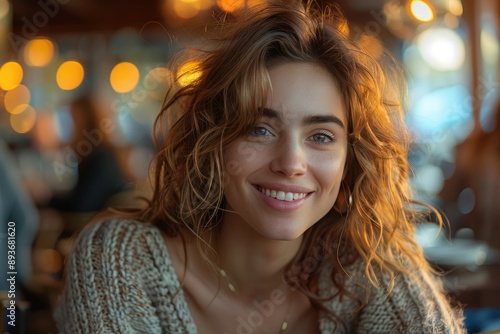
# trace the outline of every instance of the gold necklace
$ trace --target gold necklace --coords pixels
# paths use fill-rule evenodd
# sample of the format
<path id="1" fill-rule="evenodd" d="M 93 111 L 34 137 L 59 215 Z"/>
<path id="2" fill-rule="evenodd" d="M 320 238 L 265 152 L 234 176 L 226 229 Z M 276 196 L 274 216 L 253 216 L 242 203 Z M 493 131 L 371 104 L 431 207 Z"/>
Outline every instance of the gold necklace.
<path id="1" fill-rule="evenodd" d="M 219 268 L 219 272 L 226 284 L 229 291 L 236 295 L 237 293 L 236 289 L 233 283 L 232 283 L 225 270 Z M 286 331 L 288 327 L 288 322 L 290 310 L 292 302 L 290 296 L 290 298 L 285 316 L 282 322 L 279 333 L 282 333 Z"/>

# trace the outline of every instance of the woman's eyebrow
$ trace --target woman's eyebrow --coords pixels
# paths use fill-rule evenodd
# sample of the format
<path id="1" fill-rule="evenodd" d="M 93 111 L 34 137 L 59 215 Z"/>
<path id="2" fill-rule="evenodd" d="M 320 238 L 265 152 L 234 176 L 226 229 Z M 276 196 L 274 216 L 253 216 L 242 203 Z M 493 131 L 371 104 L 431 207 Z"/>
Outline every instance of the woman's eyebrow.
<path id="1" fill-rule="evenodd" d="M 266 107 L 263 107 L 259 109 L 262 111 L 262 116 L 267 118 L 274 119 L 275 119 L 281 122 L 284 120 L 283 112 L 279 111 L 278 110 Z"/>
<path id="2" fill-rule="evenodd" d="M 305 125 L 309 125 L 325 123 L 334 123 L 338 125 L 343 129 L 345 129 L 345 127 L 343 123 L 339 118 L 334 115 L 314 115 L 312 116 L 308 116 L 303 119 L 303 124 Z"/>
<path id="3" fill-rule="evenodd" d="M 302 125 L 311 125 L 325 123 L 334 123 L 338 125 L 343 129 L 345 129 L 344 123 L 337 116 L 333 115 L 313 115 L 305 117 L 302 121 Z M 284 118 L 283 112 L 278 110 L 266 107 L 261 108 L 262 116 L 267 118 L 274 119 L 279 120 L 277 121 L 283 122 Z"/>

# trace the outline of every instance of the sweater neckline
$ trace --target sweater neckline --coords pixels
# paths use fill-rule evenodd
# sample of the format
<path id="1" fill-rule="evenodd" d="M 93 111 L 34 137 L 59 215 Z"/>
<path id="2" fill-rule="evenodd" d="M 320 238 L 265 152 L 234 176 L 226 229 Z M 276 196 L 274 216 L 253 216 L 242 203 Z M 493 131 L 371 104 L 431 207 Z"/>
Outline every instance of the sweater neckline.
<path id="1" fill-rule="evenodd" d="M 192 316 L 191 310 L 186 298 L 184 289 L 181 286 L 180 280 L 174 267 L 173 264 L 168 247 L 160 229 L 153 225 L 154 226 L 156 242 L 162 245 L 160 247 L 162 253 L 162 257 L 165 261 L 167 273 L 162 273 L 173 278 L 172 285 L 176 292 L 178 291 L 174 298 L 177 299 L 176 305 L 184 312 L 181 313 L 186 315 L 185 317 L 181 317 L 181 321 L 183 321 L 183 325 L 189 330 L 189 334 L 198 334 L 198 327 Z M 323 333 L 322 329 L 328 321 L 328 318 L 320 310 L 317 324 L 320 331 Z M 320 281 L 324 280 L 327 270 L 323 270 L 320 276 Z M 319 284 L 320 290 L 320 295 L 322 295 L 323 291 L 321 291 L 325 284 Z"/>

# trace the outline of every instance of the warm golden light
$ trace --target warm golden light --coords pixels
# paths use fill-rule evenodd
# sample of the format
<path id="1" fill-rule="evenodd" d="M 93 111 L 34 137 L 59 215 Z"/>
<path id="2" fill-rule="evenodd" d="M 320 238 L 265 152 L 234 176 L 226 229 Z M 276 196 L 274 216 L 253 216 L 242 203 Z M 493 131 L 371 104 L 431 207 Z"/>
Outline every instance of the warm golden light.
<path id="1" fill-rule="evenodd" d="M 456 16 L 461 16 L 463 13 L 463 6 L 461 0 L 448 0 L 448 8 L 451 14 L 455 15 Z"/>
<path id="2" fill-rule="evenodd" d="M 410 10 L 413 16 L 418 20 L 424 22 L 429 22 L 433 20 L 434 18 L 434 14 L 432 9 L 429 4 L 421 0 L 412 0 L 411 4 L 410 5 Z"/>
<path id="3" fill-rule="evenodd" d="M 84 68 L 79 62 L 75 61 L 67 61 L 60 65 L 57 71 L 56 78 L 57 83 L 59 87 L 63 90 L 72 90 L 77 88 L 82 82 L 84 78 Z"/>
<path id="4" fill-rule="evenodd" d="M 213 6 L 214 2 L 214 0 L 195 0 L 196 5 L 197 5 L 200 10 L 206 10 Z"/>
<path id="5" fill-rule="evenodd" d="M 13 130 L 18 133 L 26 133 L 32 129 L 35 124 L 36 120 L 36 112 L 33 107 L 28 105 L 22 113 L 16 114 L 11 114 L 10 119 L 10 124 Z"/>
<path id="6" fill-rule="evenodd" d="M 217 4 L 219 8 L 226 12 L 230 13 L 235 11 L 244 7 L 251 7 L 258 4 L 263 2 L 265 0 L 217 0 Z"/>
<path id="7" fill-rule="evenodd" d="M 4 100 L 4 104 L 5 108 L 9 113 L 14 114 L 18 114 L 24 111 L 28 106 L 30 102 L 31 96 L 29 89 L 25 85 L 20 85 L 15 88 L 9 91 L 5 95 Z"/>
<path id="8" fill-rule="evenodd" d="M 217 0 L 217 4 L 221 10 L 225 11 L 226 12 L 231 12 L 235 11 L 235 10 L 243 7 L 244 5 L 244 0 Z"/>
<path id="9" fill-rule="evenodd" d="M 18 86 L 21 82 L 23 78 L 23 70 L 20 64 L 16 62 L 6 62 L 0 69 L 0 88 L 7 91 L 13 89 Z"/>
<path id="10" fill-rule="evenodd" d="M 200 77 L 201 73 L 198 69 L 198 67 L 199 63 L 197 61 L 193 61 L 191 60 L 181 65 L 177 71 L 177 80 L 182 86 L 186 86 L 190 84 L 196 80 Z"/>
<path id="11" fill-rule="evenodd" d="M 0 19 L 3 19 L 9 12 L 10 8 L 9 1 L 5 0 L 0 0 Z"/>
<path id="12" fill-rule="evenodd" d="M 139 71 L 135 65 L 129 62 L 123 62 L 116 65 L 112 70 L 110 76 L 110 83 L 113 89 L 118 93 L 126 93 L 132 91 L 136 86 L 139 80 Z"/>
<path id="13" fill-rule="evenodd" d="M 30 41 L 25 45 L 24 52 L 24 59 L 27 65 L 36 67 L 40 67 L 45 66 L 51 62 L 54 57 L 54 45 L 52 41 L 46 38 L 38 38 Z"/>
<path id="14" fill-rule="evenodd" d="M 199 13 L 200 9 L 198 5 L 197 6 L 197 1 L 189 0 L 176 0 L 173 6 L 174 6 L 174 10 L 177 16 L 184 19 L 189 19 L 194 17 Z"/>

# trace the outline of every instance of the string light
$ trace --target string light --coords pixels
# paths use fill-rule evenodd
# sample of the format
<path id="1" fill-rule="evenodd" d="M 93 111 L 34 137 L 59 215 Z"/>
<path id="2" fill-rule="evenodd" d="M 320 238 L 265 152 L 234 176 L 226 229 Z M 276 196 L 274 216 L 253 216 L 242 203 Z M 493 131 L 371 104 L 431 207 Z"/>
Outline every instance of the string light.
<path id="1" fill-rule="evenodd" d="M 28 105 L 24 109 L 21 113 L 13 114 L 10 115 L 10 124 L 13 130 L 18 133 L 27 133 L 32 129 L 35 124 L 36 120 L 36 112 L 33 107 Z"/>
<path id="2" fill-rule="evenodd" d="M 421 0 L 412 0 L 410 4 L 410 10 L 412 15 L 418 20 L 422 22 L 429 22 L 433 20 L 434 18 L 434 14 L 432 9 L 429 4 Z"/>
<path id="3" fill-rule="evenodd" d="M 19 63 L 11 61 L 4 64 L 0 69 L 0 88 L 7 91 L 15 88 L 21 83 L 24 74 L 21 66 Z"/>
<path id="4" fill-rule="evenodd" d="M 135 88 L 138 83 L 139 79 L 139 71 L 135 65 L 129 62 L 121 62 L 114 67 L 111 72 L 110 77 L 110 83 L 113 89 L 118 93 L 126 93 L 131 91 Z"/>
<path id="5" fill-rule="evenodd" d="M 56 78 L 57 83 L 59 87 L 63 90 L 71 90 L 75 89 L 80 86 L 84 78 L 84 68 L 79 62 L 75 61 L 67 61 L 60 65 L 57 71 Z"/>
<path id="6" fill-rule="evenodd" d="M 39 67 L 45 66 L 53 60 L 54 56 L 54 45 L 52 41 L 46 38 L 38 38 L 29 41 L 25 46 L 23 54 L 26 64 L 30 66 Z"/>
<path id="7" fill-rule="evenodd" d="M 20 85 L 15 88 L 9 91 L 5 94 L 4 101 L 4 106 L 7 112 L 14 114 L 18 114 L 22 112 L 27 108 L 29 104 L 31 99 L 31 95 L 29 90 L 25 85 Z"/>

